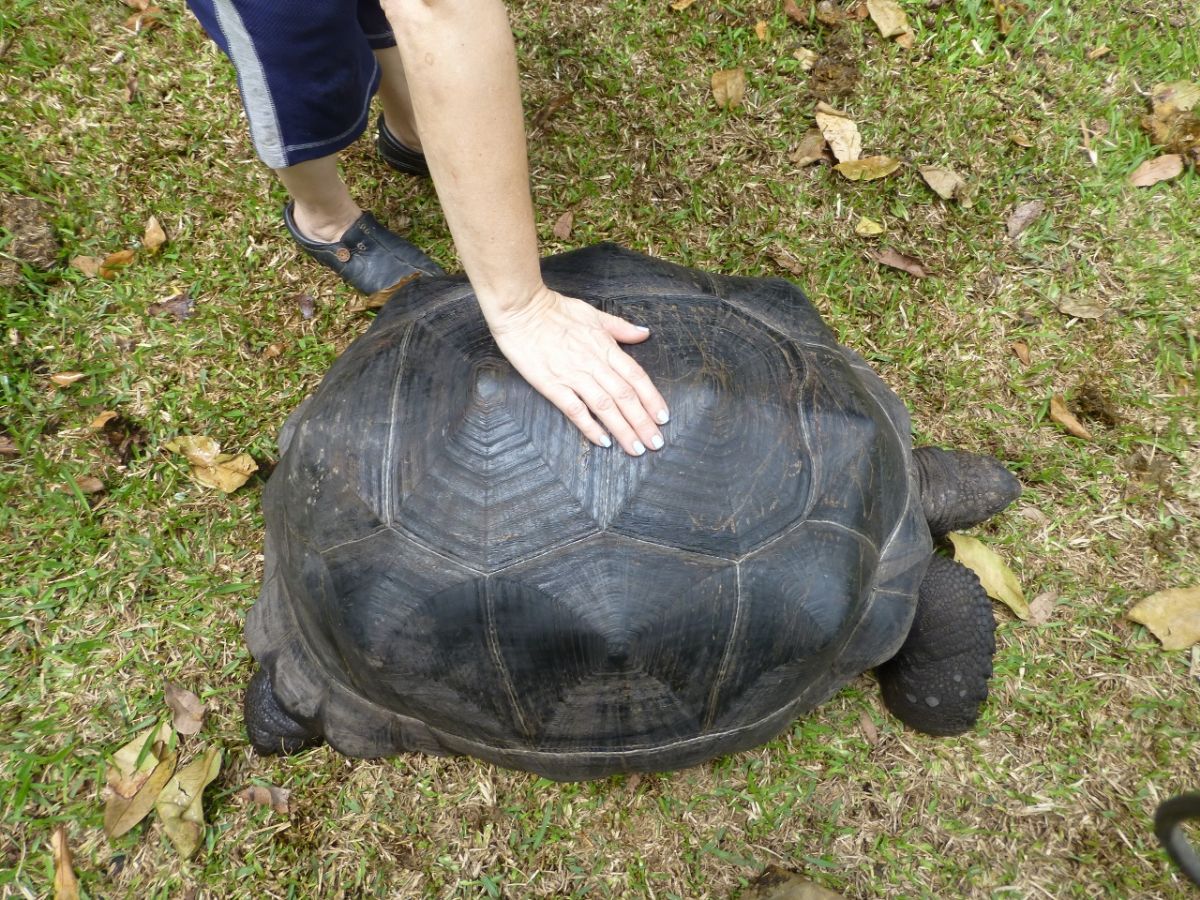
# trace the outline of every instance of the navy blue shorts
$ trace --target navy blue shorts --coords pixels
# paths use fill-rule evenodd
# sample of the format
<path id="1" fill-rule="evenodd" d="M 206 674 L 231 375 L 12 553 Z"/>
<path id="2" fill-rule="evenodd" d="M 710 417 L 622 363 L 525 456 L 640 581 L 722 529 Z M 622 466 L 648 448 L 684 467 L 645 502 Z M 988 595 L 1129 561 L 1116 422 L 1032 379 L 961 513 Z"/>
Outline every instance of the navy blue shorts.
<path id="1" fill-rule="evenodd" d="M 336 153 L 353 143 L 368 125 L 370 100 L 379 86 L 380 70 L 372 50 L 394 46 L 395 39 L 378 0 L 318 0 L 299 4 L 292 0 L 186 0 L 204 28 L 233 62 L 255 149 L 265 164 L 276 169 Z"/>

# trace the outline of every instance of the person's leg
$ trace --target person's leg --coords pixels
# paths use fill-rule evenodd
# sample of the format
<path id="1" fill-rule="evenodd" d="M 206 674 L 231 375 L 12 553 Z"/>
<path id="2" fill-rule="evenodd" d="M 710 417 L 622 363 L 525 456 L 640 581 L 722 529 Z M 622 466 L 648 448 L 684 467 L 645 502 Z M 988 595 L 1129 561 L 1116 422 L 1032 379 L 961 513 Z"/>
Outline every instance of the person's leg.
<path id="1" fill-rule="evenodd" d="M 362 215 L 362 211 L 353 199 L 338 171 L 337 154 L 328 156 L 273 170 L 293 200 L 293 218 L 298 230 L 310 240 L 326 243 L 338 241 L 349 227 Z"/>
<path id="2" fill-rule="evenodd" d="M 373 50 L 382 72 L 378 92 L 382 104 L 384 121 L 389 132 L 402 144 L 414 151 L 421 151 L 420 137 L 416 129 L 411 99 L 401 57 L 396 46 Z"/>

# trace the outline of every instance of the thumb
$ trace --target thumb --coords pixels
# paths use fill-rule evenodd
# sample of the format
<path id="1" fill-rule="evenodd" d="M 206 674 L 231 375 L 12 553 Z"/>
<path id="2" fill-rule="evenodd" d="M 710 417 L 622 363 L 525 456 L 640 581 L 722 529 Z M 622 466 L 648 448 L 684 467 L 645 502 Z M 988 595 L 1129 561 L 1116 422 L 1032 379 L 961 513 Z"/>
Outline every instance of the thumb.
<path id="1" fill-rule="evenodd" d="M 639 343 L 645 341 L 651 334 L 647 327 L 634 324 L 624 319 L 603 312 L 601 322 L 605 330 L 617 341 L 621 343 Z"/>

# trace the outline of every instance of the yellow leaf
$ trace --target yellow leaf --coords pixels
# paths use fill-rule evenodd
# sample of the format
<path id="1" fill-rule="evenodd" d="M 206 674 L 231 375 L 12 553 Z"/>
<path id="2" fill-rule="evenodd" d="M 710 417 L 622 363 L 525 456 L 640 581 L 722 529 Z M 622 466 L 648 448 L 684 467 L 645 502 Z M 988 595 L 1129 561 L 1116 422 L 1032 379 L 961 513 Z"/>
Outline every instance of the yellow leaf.
<path id="1" fill-rule="evenodd" d="M 161 758 L 157 758 L 155 766 L 133 796 L 126 798 L 114 790 L 110 795 L 105 809 L 104 826 L 105 833 L 110 839 L 114 839 L 127 832 L 145 817 L 154 806 L 155 800 L 174 772 L 177 756 L 174 752 L 164 752 Z"/>
<path id="2" fill-rule="evenodd" d="M 1146 626 L 1161 642 L 1164 649 L 1169 650 L 1187 649 L 1193 645 L 1200 644 L 1200 585 L 1193 585 L 1189 587 L 1164 590 L 1146 597 L 1127 613 L 1129 618 Z"/>
<path id="3" fill-rule="evenodd" d="M 220 444 L 211 438 L 203 435 L 181 435 L 168 441 L 164 445 L 167 449 L 183 454 L 194 466 L 212 466 L 220 452 Z"/>
<path id="4" fill-rule="evenodd" d="M 855 227 L 855 232 L 861 236 L 874 236 L 884 233 L 885 229 L 884 225 L 866 217 L 861 217 Z"/>
<path id="5" fill-rule="evenodd" d="M 910 31 L 906 15 L 895 0 L 867 0 L 867 8 L 873 21 L 879 29 L 883 38 L 890 38 Z"/>
<path id="6" fill-rule="evenodd" d="M 221 747 L 215 746 L 208 749 L 203 755 L 180 769 L 163 788 L 154 805 L 163 823 L 164 829 L 180 855 L 186 860 L 194 855 L 202 842 L 205 825 L 203 816 L 202 797 L 205 787 L 213 781 L 220 772 L 222 757 Z"/>
<path id="7" fill-rule="evenodd" d="M 765 20 L 760 20 L 756 23 L 755 30 L 756 36 L 759 41 L 763 42 L 767 40 L 769 35 L 768 24 Z"/>
<path id="8" fill-rule="evenodd" d="M 63 387 L 68 386 L 76 382 L 85 377 L 85 373 L 79 372 L 63 372 L 51 375 L 50 380 L 56 385 Z"/>
<path id="9" fill-rule="evenodd" d="M 887 176 L 895 172 L 901 165 L 900 161 L 886 156 L 873 156 L 841 162 L 834 167 L 841 175 L 850 180 L 876 180 Z"/>
<path id="10" fill-rule="evenodd" d="M 946 167 L 932 166 L 919 166 L 919 171 L 926 183 L 941 197 L 948 200 L 956 200 L 966 207 L 972 206 L 968 184 L 959 174 L 952 169 Z"/>
<path id="11" fill-rule="evenodd" d="M 146 224 L 143 239 L 142 238 L 143 245 L 149 252 L 155 253 L 166 243 L 167 239 L 166 233 L 155 216 L 151 216 Z"/>
<path id="12" fill-rule="evenodd" d="M 54 866 L 54 900 L 79 900 L 79 885 L 73 870 L 73 861 L 72 854 L 68 845 L 65 826 L 61 825 L 52 833 L 51 843 Z"/>
<path id="13" fill-rule="evenodd" d="M 813 68 L 818 58 L 818 54 L 813 50 L 806 48 L 799 48 L 793 52 L 793 57 L 798 60 L 803 71 L 811 71 Z"/>
<path id="14" fill-rule="evenodd" d="M 670 5 L 671 9 L 677 11 L 683 11 L 690 7 L 696 0 L 675 0 Z"/>
<path id="15" fill-rule="evenodd" d="M 711 82 L 712 93 L 718 105 L 723 109 L 732 110 L 741 105 L 744 97 L 746 86 L 744 69 L 740 68 L 725 70 L 718 70 L 712 75 Z"/>
<path id="16" fill-rule="evenodd" d="M 106 410 L 96 416 L 89 424 L 90 430 L 99 430 L 104 428 L 107 424 L 119 415 L 114 411 Z"/>
<path id="17" fill-rule="evenodd" d="M 1017 578 L 998 555 L 976 538 L 951 532 L 948 536 L 954 547 L 955 559 L 973 571 L 979 578 L 984 589 L 990 597 L 1003 603 L 1021 620 L 1030 619 L 1030 611 Z"/>
<path id="18" fill-rule="evenodd" d="M 840 163 L 860 159 L 862 150 L 862 141 L 856 123 L 845 113 L 831 107 L 820 101 L 816 106 L 815 118 L 819 129 L 828 142 L 833 153 Z"/>
<path id="19" fill-rule="evenodd" d="M 164 448 L 183 454 L 191 464 L 190 475 L 201 485 L 230 493 L 242 486 L 258 468 L 257 464 L 248 453 L 239 454 L 221 453 L 219 443 L 209 437 L 200 435 L 181 435 L 165 443 Z"/>

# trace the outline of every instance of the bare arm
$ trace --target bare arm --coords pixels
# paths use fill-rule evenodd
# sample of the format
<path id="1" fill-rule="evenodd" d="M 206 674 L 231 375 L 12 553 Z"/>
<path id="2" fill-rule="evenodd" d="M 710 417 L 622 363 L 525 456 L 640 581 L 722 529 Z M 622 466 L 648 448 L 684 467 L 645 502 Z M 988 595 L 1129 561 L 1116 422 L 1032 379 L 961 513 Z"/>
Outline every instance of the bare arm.
<path id="1" fill-rule="evenodd" d="M 564 412 L 592 442 L 606 446 L 605 428 L 628 453 L 662 445 L 661 433 L 654 421 L 666 422 L 666 403 L 642 370 L 617 344 L 643 341 L 649 333 L 621 319 L 603 313 L 583 302 L 548 290 L 540 274 L 515 52 L 505 9 L 501 0 L 383 0 L 383 7 L 397 37 L 422 142 L 449 228 L 482 310 L 500 349 L 531 385 Z"/>

